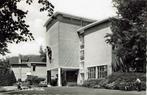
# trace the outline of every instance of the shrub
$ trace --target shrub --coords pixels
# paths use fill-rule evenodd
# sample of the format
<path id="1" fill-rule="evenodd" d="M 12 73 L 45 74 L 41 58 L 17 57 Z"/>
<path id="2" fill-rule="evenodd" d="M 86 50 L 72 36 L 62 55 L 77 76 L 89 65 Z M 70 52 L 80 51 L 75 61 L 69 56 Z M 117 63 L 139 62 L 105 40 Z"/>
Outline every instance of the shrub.
<path id="1" fill-rule="evenodd" d="M 101 79 L 101 81 L 99 83 L 100 87 L 104 88 L 108 88 L 106 86 L 108 83 L 109 82 L 108 79 Z"/>
<path id="2" fill-rule="evenodd" d="M 31 75 L 27 77 L 26 81 L 29 81 L 30 83 L 30 85 L 38 85 L 40 82 L 45 80 L 45 78 L 41 78 L 37 76 L 33 76 Z"/>
<path id="3" fill-rule="evenodd" d="M 145 73 L 113 73 L 113 74 L 104 79 L 100 79 L 86 80 L 83 84 L 82 86 L 86 87 L 95 88 L 102 88 L 111 89 L 122 90 L 126 90 L 128 91 L 132 90 L 136 90 L 136 86 L 135 82 L 138 77 L 141 81 L 141 88 L 142 90 L 146 90 L 146 77 Z"/>
<path id="4" fill-rule="evenodd" d="M 144 90 L 146 89 L 146 83 L 145 85 L 146 79 L 145 73 L 114 73 L 106 79 L 110 80 L 108 82 L 108 84 L 109 84 L 113 83 L 113 87 L 109 88 L 111 89 L 126 90 L 136 90 L 136 86 L 135 82 L 138 77 L 141 81 L 142 82 L 141 89 Z M 109 86 L 109 85 L 107 85 L 107 89 Z"/>
<path id="5" fill-rule="evenodd" d="M 108 89 L 115 89 L 115 82 L 111 82 L 113 83 L 106 84 L 105 88 Z"/>
<path id="6" fill-rule="evenodd" d="M 115 85 L 115 88 L 116 86 L 118 90 L 124 90 L 129 91 L 137 89 L 136 88 L 135 84 L 133 83 L 135 82 L 120 82 L 120 83 Z"/>
<path id="7" fill-rule="evenodd" d="M 141 84 L 141 88 L 142 90 L 146 90 L 146 81 L 143 81 Z"/>
<path id="8" fill-rule="evenodd" d="M 84 87 L 88 87 L 93 88 L 100 87 L 99 83 L 101 83 L 99 82 L 103 80 L 101 79 L 94 79 L 92 80 L 88 80 L 84 81 L 83 85 Z"/>

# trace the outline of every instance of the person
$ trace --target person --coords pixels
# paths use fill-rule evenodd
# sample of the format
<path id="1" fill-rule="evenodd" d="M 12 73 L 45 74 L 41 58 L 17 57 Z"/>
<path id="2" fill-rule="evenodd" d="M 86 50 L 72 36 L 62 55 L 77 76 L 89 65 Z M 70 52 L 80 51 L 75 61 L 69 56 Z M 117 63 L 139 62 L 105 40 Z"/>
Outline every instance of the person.
<path id="1" fill-rule="evenodd" d="M 56 74 L 56 76 L 55 80 L 56 84 L 55 84 L 57 87 L 58 83 L 58 74 Z"/>
<path id="2" fill-rule="evenodd" d="M 141 81 L 138 77 L 136 80 L 136 87 L 138 91 L 141 91 Z"/>
<path id="3" fill-rule="evenodd" d="M 20 90 L 22 90 L 21 85 L 21 81 L 18 81 L 17 85 L 17 89 Z"/>

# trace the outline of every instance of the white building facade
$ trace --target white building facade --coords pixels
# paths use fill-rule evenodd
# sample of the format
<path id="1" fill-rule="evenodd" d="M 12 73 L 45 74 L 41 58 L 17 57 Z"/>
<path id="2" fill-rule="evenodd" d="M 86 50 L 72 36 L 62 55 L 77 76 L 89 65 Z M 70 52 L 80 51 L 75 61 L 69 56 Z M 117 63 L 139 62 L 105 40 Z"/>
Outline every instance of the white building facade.
<path id="1" fill-rule="evenodd" d="M 104 78 L 112 73 L 112 65 L 111 67 L 112 59 L 112 49 L 110 45 L 106 43 L 106 41 L 105 37 L 107 33 L 111 33 L 110 24 L 109 20 L 108 19 L 101 21 L 99 21 L 95 22 L 84 27 L 78 30 L 79 35 L 81 35 L 80 38 L 80 67 L 81 65 L 80 73 L 82 74 L 80 74 L 83 80 L 82 79 L 81 82 L 78 84 L 82 84 L 84 79 L 85 80 L 91 79 L 95 79 Z"/>
<path id="2" fill-rule="evenodd" d="M 47 31 L 46 32 L 46 45 L 49 49 L 47 53 L 47 80 L 50 85 L 51 81 L 51 80 L 57 78 L 58 80 L 58 86 L 62 86 L 63 85 L 63 81 L 66 81 L 68 83 L 65 85 L 69 85 L 71 83 L 82 84 L 84 80 L 90 79 L 94 79 L 103 78 L 111 74 L 112 73 L 111 66 L 111 46 L 107 44 L 106 44 L 104 36 L 107 34 L 105 33 L 111 33 L 109 20 L 104 20 L 100 22 L 96 22 L 95 20 L 88 19 L 81 17 L 71 15 L 63 13 L 57 12 L 46 22 L 45 26 Z"/>

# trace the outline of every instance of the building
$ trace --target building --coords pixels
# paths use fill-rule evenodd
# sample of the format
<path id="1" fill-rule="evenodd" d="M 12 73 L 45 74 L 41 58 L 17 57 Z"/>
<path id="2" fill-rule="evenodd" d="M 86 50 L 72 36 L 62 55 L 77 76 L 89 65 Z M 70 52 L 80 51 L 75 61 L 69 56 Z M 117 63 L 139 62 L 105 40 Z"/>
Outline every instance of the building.
<path id="1" fill-rule="evenodd" d="M 86 26 L 81 28 L 82 29 L 77 30 L 80 36 L 80 67 L 79 72 L 81 79 L 79 83 L 77 84 L 82 84 L 84 80 L 93 79 L 95 79 L 104 78 L 112 73 L 112 65 L 111 67 L 112 59 L 112 50 L 110 45 L 105 42 L 105 37 L 107 33 L 111 33 L 110 27 L 110 23 L 109 19 L 104 19 L 106 20 L 98 21 L 97 21 Z"/>
<path id="2" fill-rule="evenodd" d="M 48 58 L 47 62 L 48 82 L 52 79 L 57 77 L 58 74 L 58 86 L 61 86 L 61 77 L 62 75 L 62 80 L 66 80 L 68 83 L 72 83 L 77 81 L 77 79 L 79 68 L 79 37 L 76 31 L 78 29 L 95 21 L 93 20 L 92 20 L 80 17 L 62 13 L 57 12 L 47 21 L 45 25 L 47 30 L 46 35 L 47 47 L 50 47 L 52 52 L 52 57 L 50 61 L 49 60 Z"/>
<path id="3" fill-rule="evenodd" d="M 74 83 L 82 84 L 84 80 L 96 78 L 102 78 L 110 74 L 111 72 L 111 47 L 105 43 L 105 41 L 104 37 L 106 33 L 111 33 L 109 21 L 108 19 L 100 22 L 96 22 L 96 20 L 93 20 L 81 17 L 71 15 L 59 12 L 56 12 L 46 23 L 45 25 L 46 29 L 46 35 L 47 55 L 47 81 L 50 85 L 51 80 L 57 78 L 58 80 L 58 86 L 62 86 L 63 81 L 67 81 L 67 85 Z"/>
<path id="4" fill-rule="evenodd" d="M 10 60 L 11 68 L 13 71 L 17 80 L 20 79 L 23 81 L 25 81 L 25 80 L 27 77 L 27 75 L 37 76 L 43 78 L 47 79 L 46 78 L 47 74 L 46 69 L 46 63 L 44 62 L 36 62 L 40 60 L 39 56 L 33 56 L 36 57 L 36 58 L 30 57 L 28 61 L 28 58 L 22 57 L 21 58 L 19 57 L 11 58 Z M 37 58 L 37 60 L 35 59 Z"/>

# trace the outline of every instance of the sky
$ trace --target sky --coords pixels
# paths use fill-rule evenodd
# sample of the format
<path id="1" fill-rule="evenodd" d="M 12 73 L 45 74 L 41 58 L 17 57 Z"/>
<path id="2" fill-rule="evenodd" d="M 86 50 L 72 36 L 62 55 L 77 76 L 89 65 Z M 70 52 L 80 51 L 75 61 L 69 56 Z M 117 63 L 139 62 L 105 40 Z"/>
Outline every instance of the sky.
<path id="1" fill-rule="evenodd" d="M 35 39 L 34 41 L 22 42 L 18 44 L 9 44 L 8 49 L 9 49 L 11 53 L 6 55 L 9 57 L 12 56 L 17 56 L 20 54 L 24 55 L 31 54 L 39 54 L 40 45 L 41 46 L 45 47 L 45 34 L 46 30 L 43 26 L 49 17 L 48 17 L 46 13 L 43 13 L 39 12 L 39 3 L 38 5 L 35 1 L 31 6 L 26 5 L 24 2 L 22 2 L 17 6 L 21 9 L 25 10 L 29 10 L 29 12 L 26 18 L 26 23 L 30 25 L 30 31 L 32 32 Z M 62 12 L 70 14 L 75 15 L 92 19 L 99 20 L 114 16 L 117 14 L 115 14 L 115 10 L 112 6 L 112 0 L 49 0 L 55 7 L 54 12 Z M 38 0 L 34 0 L 36 1 Z"/>

